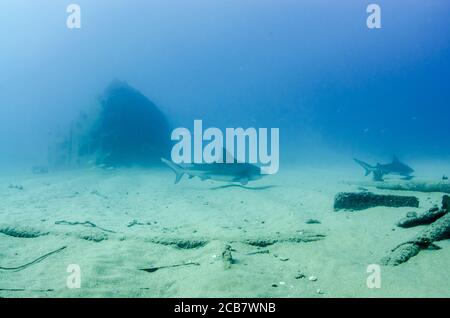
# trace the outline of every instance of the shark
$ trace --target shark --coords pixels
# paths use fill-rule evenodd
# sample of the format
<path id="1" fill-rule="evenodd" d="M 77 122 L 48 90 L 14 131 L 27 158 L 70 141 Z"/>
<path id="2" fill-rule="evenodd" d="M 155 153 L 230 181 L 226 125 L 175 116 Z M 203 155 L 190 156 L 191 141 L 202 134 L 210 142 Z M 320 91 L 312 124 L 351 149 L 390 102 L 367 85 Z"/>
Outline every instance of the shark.
<path id="1" fill-rule="evenodd" d="M 378 163 L 374 166 L 371 165 L 363 161 L 354 158 L 355 161 L 365 169 L 365 176 L 368 176 L 371 172 L 373 175 L 373 181 L 383 181 L 383 177 L 388 174 L 395 175 L 399 175 L 403 177 L 408 180 L 414 178 L 411 174 L 415 171 L 413 169 L 404 163 L 400 162 L 400 160 L 394 155 L 391 163 L 386 164 L 382 164 Z"/>
<path id="2" fill-rule="evenodd" d="M 248 163 L 232 162 L 234 163 L 218 163 L 216 162 L 208 164 L 177 164 L 161 157 L 161 161 L 166 164 L 175 174 L 175 184 L 179 183 L 185 173 L 190 179 L 194 177 L 199 177 L 202 181 L 211 179 L 217 181 L 234 182 L 238 182 L 245 186 L 250 181 L 261 179 L 266 174 L 262 173 L 261 167 Z"/>

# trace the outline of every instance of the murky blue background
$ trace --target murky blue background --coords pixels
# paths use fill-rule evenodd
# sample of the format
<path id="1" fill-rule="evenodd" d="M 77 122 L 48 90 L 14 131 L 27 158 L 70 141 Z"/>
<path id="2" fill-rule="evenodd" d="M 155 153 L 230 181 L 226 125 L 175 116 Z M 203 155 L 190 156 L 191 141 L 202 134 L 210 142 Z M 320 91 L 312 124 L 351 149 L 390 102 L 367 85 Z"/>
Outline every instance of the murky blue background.
<path id="1" fill-rule="evenodd" d="M 4 167 L 45 162 L 47 148 L 79 114 L 97 103 L 97 98 L 112 79 L 125 80 L 155 102 L 167 115 L 174 126 L 192 126 L 193 119 L 203 119 L 204 125 L 222 127 L 280 127 L 282 160 L 330 161 L 340 154 L 350 161 L 352 156 L 371 156 L 387 160 L 394 153 L 404 158 L 449 158 L 450 149 L 450 3 L 446 0 L 365 1 L 239 0 L 130 0 L 124 1 L 0 0 L 0 164 Z M 369 30 L 366 25 L 366 6 L 374 1 L 382 7 L 382 30 Z M 66 27 L 66 6 L 77 2 L 81 7 L 82 29 L 72 31 Z"/>

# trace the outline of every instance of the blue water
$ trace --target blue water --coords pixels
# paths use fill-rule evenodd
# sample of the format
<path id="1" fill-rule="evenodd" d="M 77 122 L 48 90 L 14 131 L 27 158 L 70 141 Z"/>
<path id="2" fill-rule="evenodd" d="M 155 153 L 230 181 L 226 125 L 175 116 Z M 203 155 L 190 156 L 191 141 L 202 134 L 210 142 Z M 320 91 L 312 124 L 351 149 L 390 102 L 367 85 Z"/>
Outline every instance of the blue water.
<path id="1" fill-rule="evenodd" d="M 351 156 L 363 155 L 387 160 L 394 153 L 403 158 L 431 158 L 446 159 L 450 154 L 450 26 L 450 3 L 446 0 L 349 1 L 227 0 L 163 0 L 137 1 L 81 0 L 67 1 L 39 0 L 35 1 L 1 0 L 0 8 L 0 163 L 4 165 L 26 165 L 45 162 L 48 148 L 59 136 L 65 134 L 71 122 L 83 111 L 89 110 L 111 80 L 120 78 L 139 90 L 160 107 L 174 126 L 192 126 L 193 119 L 202 119 L 206 125 L 220 127 L 280 127 L 282 160 L 316 159 L 315 154 L 323 154 L 322 160 L 333 160 L 333 154 L 342 153 L 351 161 Z M 373 1 L 382 8 L 382 29 L 368 29 L 366 25 L 366 6 Z M 67 29 L 66 24 L 66 6 L 74 1 L 81 6 L 81 29 Z"/>

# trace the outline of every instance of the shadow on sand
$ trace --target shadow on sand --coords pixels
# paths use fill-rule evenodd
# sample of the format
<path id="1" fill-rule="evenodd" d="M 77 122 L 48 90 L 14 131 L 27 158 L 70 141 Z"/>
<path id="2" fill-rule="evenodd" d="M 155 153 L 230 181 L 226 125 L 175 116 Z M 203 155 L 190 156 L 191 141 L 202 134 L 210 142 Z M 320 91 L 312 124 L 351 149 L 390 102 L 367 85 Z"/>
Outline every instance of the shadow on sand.
<path id="1" fill-rule="evenodd" d="M 211 188 L 211 190 L 216 190 L 223 189 L 231 187 L 238 187 L 243 188 L 249 190 L 263 190 L 275 187 L 275 185 L 271 185 L 255 187 L 246 186 L 238 184 L 228 184 L 226 185 L 220 186 Z"/>

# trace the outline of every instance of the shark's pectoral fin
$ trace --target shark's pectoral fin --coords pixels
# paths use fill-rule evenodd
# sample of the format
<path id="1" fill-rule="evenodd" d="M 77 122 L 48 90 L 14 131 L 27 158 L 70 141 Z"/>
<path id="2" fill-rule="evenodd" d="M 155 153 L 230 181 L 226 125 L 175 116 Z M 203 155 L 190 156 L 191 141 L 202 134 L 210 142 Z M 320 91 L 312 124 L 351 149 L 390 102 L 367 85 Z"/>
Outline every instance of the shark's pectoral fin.
<path id="1" fill-rule="evenodd" d="M 249 180 L 246 176 L 245 178 L 243 178 L 239 179 L 239 182 L 243 185 L 247 185 Z"/>
<path id="2" fill-rule="evenodd" d="M 376 170 L 374 171 L 373 172 L 373 181 L 384 181 L 383 176 L 383 174 L 381 170 Z"/>
<path id="3" fill-rule="evenodd" d="M 191 179 L 195 176 L 192 175 L 188 175 L 188 178 Z"/>

